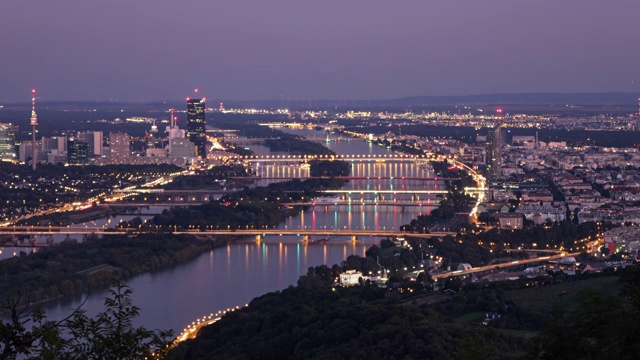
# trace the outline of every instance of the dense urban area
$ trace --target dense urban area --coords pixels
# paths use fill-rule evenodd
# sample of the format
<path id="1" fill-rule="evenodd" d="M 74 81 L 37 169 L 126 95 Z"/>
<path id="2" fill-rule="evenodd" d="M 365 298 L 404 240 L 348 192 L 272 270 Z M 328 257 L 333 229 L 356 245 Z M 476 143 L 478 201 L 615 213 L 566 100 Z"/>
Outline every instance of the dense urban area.
<path id="1" fill-rule="evenodd" d="M 129 354 L 170 359 L 231 358 L 246 359 L 359 358 L 517 359 L 598 358 L 636 358 L 640 315 L 640 269 L 635 265 L 640 251 L 640 115 L 629 108 L 480 105 L 373 107 L 337 104 L 274 108 L 206 107 L 205 98 L 189 99 L 184 105 L 50 104 L 43 111 L 34 103 L 0 108 L 0 255 L 0 302 L 2 306 L 0 357 L 66 358 L 109 351 L 126 354 L 129 348 L 116 346 L 112 336 L 127 336 L 136 347 Z M 219 252 L 239 241 L 268 242 L 271 236 L 290 235 L 303 248 L 326 247 L 336 241 L 357 244 L 364 236 L 377 238 L 363 253 L 346 255 L 341 263 L 312 265 L 289 287 L 258 295 L 248 304 L 231 309 L 210 308 L 212 315 L 183 321 L 187 326 L 182 332 L 139 329 L 131 322 L 143 308 L 131 303 L 133 289 L 124 284 L 137 275 L 159 271 L 192 261 L 203 254 Z M 282 224 L 310 209 L 346 206 L 358 217 L 365 205 L 398 209 L 425 205 L 429 195 L 429 208 L 405 223 L 368 228 L 282 228 Z M 112 284 L 104 311 L 94 320 L 80 309 L 63 319 L 48 319 L 38 306 L 54 299 L 82 294 Z M 433 175 L 384 174 L 355 175 L 358 164 L 402 164 Z M 359 142 L 388 152 L 384 154 L 340 153 L 329 148 L 332 142 Z M 124 215 L 128 219 L 94 227 L 77 224 Z M 372 184 L 361 190 L 340 190 L 361 181 Z M 143 218 L 143 209 L 161 206 L 163 211 Z M 406 191 L 404 180 L 422 184 Z M 387 193 L 379 184 L 383 180 L 393 184 Z M 266 167 L 281 168 L 277 174 L 264 173 Z M 355 199 L 370 190 L 376 194 Z"/>

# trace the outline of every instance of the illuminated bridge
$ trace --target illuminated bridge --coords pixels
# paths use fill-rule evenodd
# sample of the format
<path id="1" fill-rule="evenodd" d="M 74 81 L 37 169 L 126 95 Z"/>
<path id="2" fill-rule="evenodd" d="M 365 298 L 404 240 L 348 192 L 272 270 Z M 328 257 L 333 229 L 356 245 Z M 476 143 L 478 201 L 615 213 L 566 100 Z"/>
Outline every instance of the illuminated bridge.
<path id="1" fill-rule="evenodd" d="M 437 159 L 433 156 L 423 155 L 415 155 L 395 153 L 393 154 L 365 154 L 311 155 L 294 154 L 270 155 L 250 155 L 242 156 L 240 155 L 224 157 L 218 157 L 218 160 L 231 159 L 252 163 L 253 162 L 302 162 L 314 160 L 333 160 L 356 161 L 428 161 Z"/>
<path id="2" fill-rule="evenodd" d="M 170 231 L 171 233 L 176 234 L 209 235 L 213 236 L 220 235 L 247 236 L 254 236 L 258 239 L 267 236 L 282 236 L 289 235 L 306 237 L 315 235 L 324 236 L 347 236 L 354 239 L 358 236 L 369 237 L 402 237 L 406 236 L 423 238 L 440 237 L 448 235 L 456 236 L 456 232 L 434 232 L 427 234 L 414 233 L 398 231 L 374 230 L 350 230 L 320 229 L 316 230 L 296 229 L 243 229 L 199 230 L 182 230 Z M 125 228 L 113 229 L 101 227 L 80 227 L 76 228 L 68 227 L 46 226 L 12 226 L 0 228 L 0 235 L 48 235 L 53 234 L 68 235 L 87 235 L 94 234 L 99 235 L 122 234 L 127 234 L 132 235 L 146 233 L 155 233 L 157 231 L 139 228 L 137 229 Z"/>
<path id="3" fill-rule="evenodd" d="M 331 189 L 329 190 L 325 190 L 319 191 L 320 193 L 335 194 L 446 194 L 450 192 L 447 190 L 421 190 L 417 189 L 411 190 L 369 190 L 347 189 Z"/>
<path id="4" fill-rule="evenodd" d="M 315 177 L 311 176 L 304 177 L 296 176 L 245 176 L 243 177 L 233 177 L 230 179 L 241 180 L 285 180 L 298 179 L 302 180 L 313 179 L 333 179 L 354 181 L 387 180 L 396 180 L 419 181 L 445 181 L 458 180 L 461 178 L 450 178 L 428 177 L 410 177 L 400 176 L 396 177 L 390 176 L 335 176 L 337 177 L 319 176 Z"/>
<path id="5" fill-rule="evenodd" d="M 288 206 L 357 206 L 398 206 L 402 207 L 409 206 L 415 206 L 420 207 L 425 206 L 438 206 L 437 202 L 433 204 L 423 202 L 413 201 L 375 201 L 369 200 L 365 201 L 359 200 L 348 201 L 344 200 L 338 201 L 332 201 L 328 202 L 324 201 L 320 202 L 301 202 L 283 203 L 283 205 Z"/>

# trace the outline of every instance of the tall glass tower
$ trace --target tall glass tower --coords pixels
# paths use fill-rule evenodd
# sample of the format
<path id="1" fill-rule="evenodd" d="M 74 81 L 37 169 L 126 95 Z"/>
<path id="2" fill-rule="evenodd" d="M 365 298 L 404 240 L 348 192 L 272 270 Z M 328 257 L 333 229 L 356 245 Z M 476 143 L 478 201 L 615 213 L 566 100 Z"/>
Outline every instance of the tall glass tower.
<path id="1" fill-rule="evenodd" d="M 195 146 L 195 151 L 196 155 L 201 157 L 202 160 L 206 159 L 206 144 L 205 127 L 206 123 L 205 114 L 205 98 L 201 99 L 187 99 L 187 137 Z"/>
<path id="2" fill-rule="evenodd" d="M 495 181 L 501 177 L 501 164 L 502 166 L 501 155 L 502 142 L 501 133 L 501 125 L 497 125 L 495 129 L 489 131 L 487 135 L 486 150 L 486 156 L 487 176 L 490 181 Z"/>
<path id="3" fill-rule="evenodd" d="M 14 161 L 18 158 L 16 156 L 15 145 L 15 135 L 18 129 L 10 123 L 0 123 L 0 160 L 5 161 Z"/>

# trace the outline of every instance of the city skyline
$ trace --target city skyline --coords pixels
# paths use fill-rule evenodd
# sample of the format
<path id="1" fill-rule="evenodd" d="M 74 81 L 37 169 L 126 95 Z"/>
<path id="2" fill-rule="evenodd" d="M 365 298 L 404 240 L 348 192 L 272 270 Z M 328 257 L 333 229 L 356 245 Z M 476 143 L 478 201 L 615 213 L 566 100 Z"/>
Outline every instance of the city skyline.
<path id="1" fill-rule="evenodd" d="M 38 1 L 0 5 L 0 30 L 16 34 L 0 40 L 6 55 L 0 75 L 4 85 L 0 91 L 2 102 L 22 102 L 27 89 L 35 88 L 49 100 L 151 101 L 181 98 L 197 85 L 208 98 L 241 100 L 280 99 L 386 99 L 424 95 L 462 95 L 490 93 L 640 91 L 639 49 L 633 45 L 637 26 L 635 16 L 640 10 L 638 2 L 623 0 L 614 5 L 593 1 L 544 1 L 517 3 L 494 0 L 476 3 L 458 1 L 434 4 L 408 1 L 402 3 L 362 2 L 344 3 L 332 0 L 310 5 L 286 0 L 267 4 L 251 1 L 218 4 L 160 1 L 153 4 L 115 2 L 93 4 L 71 1 L 62 4 Z M 184 56 L 184 48 L 198 49 L 198 56 Z"/>

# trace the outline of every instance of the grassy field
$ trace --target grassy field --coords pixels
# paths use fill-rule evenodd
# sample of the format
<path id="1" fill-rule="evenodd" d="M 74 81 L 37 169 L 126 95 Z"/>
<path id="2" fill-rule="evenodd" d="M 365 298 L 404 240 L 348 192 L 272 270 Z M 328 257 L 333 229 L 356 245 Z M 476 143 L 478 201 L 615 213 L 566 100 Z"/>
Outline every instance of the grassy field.
<path id="1" fill-rule="evenodd" d="M 476 312 L 468 313 L 464 315 L 458 317 L 454 319 L 456 323 L 461 324 L 466 324 L 472 322 L 479 322 L 484 319 L 485 313 L 484 311 L 478 311 Z"/>
<path id="2" fill-rule="evenodd" d="M 512 300 L 519 305 L 537 312 L 543 312 L 559 306 L 564 307 L 573 305 L 579 303 L 584 293 L 588 291 L 595 291 L 610 295 L 618 294 L 619 288 L 617 276 L 605 276 L 597 278 L 571 281 L 538 287 L 510 291 L 506 293 L 506 297 Z"/>

